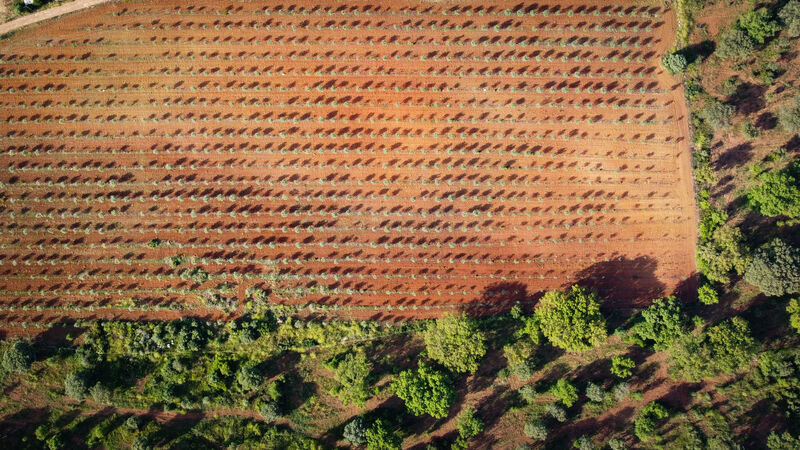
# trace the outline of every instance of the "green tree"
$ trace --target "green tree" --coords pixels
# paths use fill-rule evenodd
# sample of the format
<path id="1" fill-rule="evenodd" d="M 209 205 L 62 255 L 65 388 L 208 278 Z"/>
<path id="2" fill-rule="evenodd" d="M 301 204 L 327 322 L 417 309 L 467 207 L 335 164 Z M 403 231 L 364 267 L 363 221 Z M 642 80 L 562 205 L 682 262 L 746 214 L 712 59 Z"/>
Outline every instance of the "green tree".
<path id="1" fill-rule="evenodd" d="M 258 369 L 257 364 L 253 362 L 248 362 L 241 365 L 237 373 L 237 381 L 243 390 L 248 392 L 257 389 L 261 384 L 263 380 L 263 377 L 261 373 Z"/>
<path id="2" fill-rule="evenodd" d="M 757 9 L 748 11 L 740 16 L 737 21 L 737 26 L 746 32 L 751 39 L 757 43 L 762 44 L 780 32 L 782 28 L 780 24 L 774 19 L 771 12 L 766 8 L 762 7 Z"/>
<path id="3" fill-rule="evenodd" d="M 739 275 L 743 274 L 749 262 L 747 254 L 748 250 L 744 243 L 744 238 L 740 230 L 732 225 L 726 224 L 713 232 L 710 241 L 698 246 L 697 257 L 698 268 L 708 280 L 719 283 L 726 284 L 730 281 L 730 273 L 734 272 Z"/>
<path id="4" fill-rule="evenodd" d="M 557 381 L 555 385 L 550 389 L 550 393 L 554 395 L 563 404 L 568 408 L 572 406 L 579 397 L 578 389 L 569 381 L 562 378 Z"/>
<path id="5" fill-rule="evenodd" d="M 686 69 L 687 63 L 686 57 L 681 53 L 666 53 L 662 59 L 662 64 L 667 71 L 671 74 L 682 73 Z"/>
<path id="6" fill-rule="evenodd" d="M 756 183 L 747 192 L 748 204 L 763 215 L 773 217 L 784 215 L 793 218 L 800 216 L 800 184 L 796 176 L 800 169 L 800 163 L 796 163 L 782 170 L 763 172 L 756 177 Z"/>
<path id="7" fill-rule="evenodd" d="M 731 120 L 734 112 L 734 108 L 732 105 L 728 105 L 714 98 L 709 98 L 700 113 L 701 117 L 710 125 L 715 129 L 721 129 L 730 128 L 731 124 Z"/>
<path id="8" fill-rule="evenodd" d="M 646 441 L 653 437 L 659 422 L 669 416 L 668 412 L 664 406 L 656 402 L 650 402 L 640 409 L 634 422 L 634 434 L 642 441 Z"/>
<path id="9" fill-rule="evenodd" d="M 800 0 L 791 0 L 779 11 L 778 16 L 783 22 L 790 37 L 796 37 L 800 36 Z"/>
<path id="10" fill-rule="evenodd" d="M 453 371 L 474 373 L 478 368 L 480 361 L 486 353 L 486 339 L 484 333 L 479 330 L 475 321 L 462 313 L 459 317 L 447 314 L 435 321 L 430 323 L 424 334 L 424 339 L 428 356 Z"/>
<path id="11" fill-rule="evenodd" d="M 85 375 L 81 372 L 73 371 L 68 374 L 64 381 L 65 391 L 66 395 L 76 400 L 83 400 L 88 393 L 88 384 Z"/>
<path id="12" fill-rule="evenodd" d="M 800 129 L 800 96 L 797 96 L 779 109 L 778 114 L 778 122 L 785 131 L 794 132 Z"/>
<path id="13" fill-rule="evenodd" d="M 476 436 L 482 432 L 484 428 L 484 422 L 477 414 L 474 408 L 468 406 L 462 413 L 458 415 L 456 422 L 456 427 L 460 436 L 466 439 L 470 439 Z"/>
<path id="14" fill-rule="evenodd" d="M 372 364 L 368 361 L 364 352 L 359 350 L 354 352 L 347 353 L 337 365 L 334 372 L 334 378 L 338 382 L 338 386 L 334 389 L 334 393 L 340 399 L 345 407 L 352 403 L 360 408 L 364 408 L 365 402 L 371 397 L 370 382 L 370 374 L 372 370 Z"/>
<path id="15" fill-rule="evenodd" d="M 4 369 L 9 372 L 27 372 L 35 359 L 35 353 L 33 347 L 26 342 L 18 340 L 12 343 L 6 350 L 3 355 L 2 364 Z"/>
<path id="16" fill-rule="evenodd" d="M 595 446 L 594 442 L 593 442 L 592 438 L 586 435 L 582 435 L 572 443 L 574 448 L 581 450 L 594 450 Z"/>
<path id="17" fill-rule="evenodd" d="M 366 432 L 366 444 L 368 450 L 399 450 L 401 447 L 401 439 L 394 431 L 390 430 L 388 424 L 381 419 L 377 419 Z"/>
<path id="18" fill-rule="evenodd" d="M 103 404 L 111 404 L 112 393 L 110 389 L 106 386 L 100 382 L 98 382 L 89 388 L 88 392 L 91 397 L 93 401 Z"/>
<path id="19" fill-rule="evenodd" d="M 447 375 L 432 368 L 421 360 L 417 371 L 408 370 L 401 372 L 391 386 L 396 395 L 403 400 L 408 410 L 415 415 L 428 414 L 435 418 L 445 418 L 455 399 L 455 392 L 450 379 Z"/>
<path id="20" fill-rule="evenodd" d="M 714 288 L 710 283 L 704 283 L 699 286 L 698 291 L 698 300 L 702 303 L 706 305 L 710 305 L 718 303 L 719 300 L 717 291 Z"/>
<path id="21" fill-rule="evenodd" d="M 282 413 L 280 407 L 276 401 L 268 401 L 263 403 L 262 403 L 259 409 L 259 413 L 266 422 L 274 422 L 278 420 L 282 417 Z"/>
<path id="22" fill-rule="evenodd" d="M 640 313 L 641 319 L 631 329 L 632 334 L 644 345 L 649 345 L 652 341 L 652 347 L 656 350 L 663 350 L 668 348 L 680 337 L 685 334 L 689 322 L 681 307 L 681 303 L 676 297 L 667 297 L 654 300 L 653 304 Z"/>
<path id="23" fill-rule="evenodd" d="M 605 326 L 605 320 L 599 310 L 599 298 L 596 293 L 578 286 L 574 286 L 566 293 L 559 291 L 550 291 L 543 296 L 536 311 L 536 315 L 539 319 L 542 332 L 553 345 L 571 352 L 579 352 L 588 350 L 601 343 L 607 338 L 607 332 Z"/>
<path id="24" fill-rule="evenodd" d="M 779 434 L 774 431 L 771 431 L 767 438 L 766 445 L 769 450 L 795 450 L 800 449 L 800 439 L 797 438 L 786 432 Z"/>
<path id="25" fill-rule="evenodd" d="M 740 60 L 746 59 L 752 55 L 754 48 L 754 43 L 748 34 L 744 31 L 738 28 L 732 28 L 723 33 L 719 40 L 715 53 L 720 59 L 727 60 L 727 59 Z"/>
<path id="26" fill-rule="evenodd" d="M 631 376 L 635 367 L 635 362 L 630 358 L 622 355 L 618 355 L 611 358 L 611 373 L 619 378 L 627 378 Z"/>
<path id="27" fill-rule="evenodd" d="M 707 329 L 698 335 L 687 335 L 681 338 L 670 350 L 671 372 L 675 377 L 694 382 L 723 373 L 732 374 L 747 367 L 753 358 L 755 347 L 755 342 L 750 333 L 748 322 L 740 317 L 733 317 Z"/>
<path id="28" fill-rule="evenodd" d="M 794 328 L 800 333 L 800 300 L 796 299 L 791 299 L 788 304 L 786 310 L 789 315 L 790 321 L 790 325 Z"/>
<path id="29" fill-rule="evenodd" d="M 364 446 L 367 442 L 366 438 L 367 428 L 363 417 L 357 417 L 347 423 L 343 430 L 343 439 L 354 446 Z"/>
<path id="30" fill-rule="evenodd" d="M 745 281 L 757 287 L 765 294 L 771 296 L 778 296 L 789 294 L 800 293 L 800 250 L 790 246 L 780 239 L 775 239 L 761 247 L 757 250 L 744 276 Z"/>
<path id="31" fill-rule="evenodd" d="M 525 423 L 523 429 L 524 434 L 528 437 L 534 440 L 539 441 L 545 441 L 547 437 L 548 431 L 546 424 L 540 420 L 533 420 Z"/>

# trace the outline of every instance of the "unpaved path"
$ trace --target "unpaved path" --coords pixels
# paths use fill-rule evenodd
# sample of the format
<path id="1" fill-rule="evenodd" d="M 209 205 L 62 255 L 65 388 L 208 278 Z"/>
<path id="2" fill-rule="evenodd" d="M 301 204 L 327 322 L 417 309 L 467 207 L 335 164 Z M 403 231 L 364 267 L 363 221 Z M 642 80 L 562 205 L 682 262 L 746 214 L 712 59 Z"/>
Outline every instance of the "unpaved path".
<path id="1" fill-rule="evenodd" d="M 0 25 L 0 36 L 17 30 L 26 26 L 66 14 L 85 9 L 101 4 L 109 2 L 111 0 L 77 0 L 67 4 L 30 14 Z"/>

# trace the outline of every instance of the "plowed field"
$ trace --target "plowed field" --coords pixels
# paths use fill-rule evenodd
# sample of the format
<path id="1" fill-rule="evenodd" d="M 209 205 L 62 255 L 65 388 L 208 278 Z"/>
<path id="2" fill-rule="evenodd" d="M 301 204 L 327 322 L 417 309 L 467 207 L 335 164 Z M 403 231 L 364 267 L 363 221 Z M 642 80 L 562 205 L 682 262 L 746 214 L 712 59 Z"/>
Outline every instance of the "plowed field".
<path id="1" fill-rule="evenodd" d="M 466 304 L 487 311 L 542 291 L 581 282 L 598 288 L 611 305 L 628 306 L 671 291 L 694 272 L 695 220 L 682 91 L 659 65 L 674 30 L 673 12 L 649 4 L 618 6 L 611 2 L 350 2 L 294 3 L 161 0 L 112 3 L 27 29 L 0 43 L 0 253 L 0 320 L 5 326 L 115 317 L 224 316 L 244 307 L 252 287 L 261 287 L 273 303 L 338 305 L 339 311 L 367 311 L 371 314 L 431 315 Z"/>

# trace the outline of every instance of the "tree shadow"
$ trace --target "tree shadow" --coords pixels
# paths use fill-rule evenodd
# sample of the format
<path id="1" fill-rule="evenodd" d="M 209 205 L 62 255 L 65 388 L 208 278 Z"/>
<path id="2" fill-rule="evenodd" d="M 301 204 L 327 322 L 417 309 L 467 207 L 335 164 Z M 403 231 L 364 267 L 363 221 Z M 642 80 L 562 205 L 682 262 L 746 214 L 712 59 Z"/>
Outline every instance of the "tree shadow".
<path id="1" fill-rule="evenodd" d="M 711 40 L 704 40 L 704 41 L 684 47 L 677 53 L 683 54 L 689 64 L 705 59 L 712 55 L 716 46 L 715 42 Z"/>
<path id="2" fill-rule="evenodd" d="M 728 103 L 734 104 L 737 112 L 746 115 L 753 114 L 763 109 L 767 105 L 763 97 L 768 87 L 747 82 L 742 82 L 737 86 L 736 90 L 730 97 Z"/>
<path id="3" fill-rule="evenodd" d="M 602 297 L 613 303 L 614 307 L 622 304 L 637 305 L 642 306 L 663 295 L 666 287 L 655 275 L 657 260 L 643 256 L 633 259 L 622 257 L 609 261 L 596 263 L 578 272 L 575 277 L 579 280 L 576 284 L 596 290 Z"/>
<path id="4" fill-rule="evenodd" d="M 715 167 L 718 170 L 724 170 L 742 166 L 750 161 L 753 155 L 753 146 L 750 142 L 746 142 L 732 147 L 726 150 L 716 158 Z"/>

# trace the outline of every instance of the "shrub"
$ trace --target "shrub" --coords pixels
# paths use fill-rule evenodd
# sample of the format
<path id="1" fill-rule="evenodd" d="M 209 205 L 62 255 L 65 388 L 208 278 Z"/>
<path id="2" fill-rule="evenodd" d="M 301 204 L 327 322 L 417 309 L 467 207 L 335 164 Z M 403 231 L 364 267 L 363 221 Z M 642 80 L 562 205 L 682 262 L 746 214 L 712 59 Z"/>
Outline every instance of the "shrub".
<path id="1" fill-rule="evenodd" d="M 334 373 L 334 378 L 338 382 L 338 386 L 333 390 L 345 407 L 352 403 L 362 409 L 371 395 L 370 388 L 370 374 L 372 370 L 372 364 L 368 361 L 366 356 L 363 351 L 354 351 L 346 354 L 336 366 Z"/>
<path id="2" fill-rule="evenodd" d="M 381 419 L 377 419 L 366 432 L 367 450 L 399 450 L 401 447 L 401 440 L 399 436 L 388 428 L 388 425 Z"/>
<path id="3" fill-rule="evenodd" d="M 550 403 L 545 406 L 544 412 L 552 417 L 559 422 L 565 422 L 567 419 L 566 415 L 566 411 L 555 403 Z"/>
<path id="4" fill-rule="evenodd" d="M 793 98 L 789 103 L 781 107 L 778 112 L 778 122 L 783 129 L 789 132 L 794 132 L 800 129 L 800 96 Z"/>
<path id="5" fill-rule="evenodd" d="M 786 432 L 779 434 L 774 431 L 771 431 L 767 438 L 766 445 L 769 450 L 795 450 L 800 448 L 800 439 L 793 437 L 790 433 Z"/>
<path id="6" fill-rule="evenodd" d="M 88 392 L 88 384 L 85 375 L 81 372 L 74 371 L 68 374 L 64 381 L 65 391 L 66 395 L 76 400 L 83 400 L 86 396 Z"/>
<path id="7" fill-rule="evenodd" d="M 682 54 L 678 53 L 668 53 L 664 55 L 662 60 L 662 64 L 665 68 L 670 74 L 682 73 L 686 69 L 687 63 L 686 57 Z"/>
<path id="8" fill-rule="evenodd" d="M 642 441 L 646 441 L 653 437 L 659 421 L 668 417 L 669 414 L 664 406 L 656 402 L 650 402 L 640 409 L 634 422 L 634 434 Z"/>
<path id="9" fill-rule="evenodd" d="M 736 227 L 727 224 L 722 226 L 713 232 L 709 241 L 698 246 L 697 257 L 698 268 L 709 281 L 726 284 L 730 281 L 730 274 L 733 270 L 739 275 L 743 274 L 749 263 L 747 254 L 748 250 L 744 244 L 744 238 L 740 230 Z"/>
<path id="10" fill-rule="evenodd" d="M 748 204 L 763 215 L 773 217 L 785 215 L 791 218 L 800 217 L 800 184 L 796 176 L 800 171 L 800 163 L 796 162 L 782 170 L 763 172 L 756 177 L 756 184 L 747 191 Z"/>
<path id="11" fill-rule="evenodd" d="M 749 140 L 752 140 L 756 138 L 760 135 L 760 131 L 753 123 L 749 121 L 743 122 L 741 130 L 743 135 Z"/>
<path id="12" fill-rule="evenodd" d="M 800 36 L 800 0 L 791 0 L 779 11 L 778 16 L 783 22 L 790 37 L 796 37 Z"/>
<path id="13" fill-rule="evenodd" d="M 112 395 L 111 390 L 100 382 L 98 382 L 88 389 L 88 392 L 94 402 L 105 404 L 110 404 Z"/>
<path id="14" fill-rule="evenodd" d="M 633 334 L 643 346 L 652 342 L 652 347 L 656 350 L 663 350 L 668 348 L 680 337 L 684 334 L 688 325 L 688 319 L 682 310 L 680 301 L 673 296 L 654 300 L 653 304 L 640 313 L 641 320 L 630 329 Z"/>
<path id="15" fill-rule="evenodd" d="M 773 85 L 781 73 L 781 67 L 777 62 L 771 61 L 766 61 L 753 71 L 753 76 L 766 85 L 769 86 Z M 756 133 L 752 138 L 756 137 L 761 133 Z M 755 131 L 759 131 L 756 128 Z"/>
<path id="16" fill-rule="evenodd" d="M 788 304 L 786 310 L 789 315 L 790 325 L 794 328 L 800 333 L 800 300 L 796 299 L 791 299 Z"/>
<path id="17" fill-rule="evenodd" d="M 752 40 L 746 32 L 738 28 L 732 28 L 727 31 L 719 38 L 717 47 L 715 52 L 719 58 L 725 60 L 729 59 L 738 60 L 742 60 L 748 58 L 752 53 L 754 49 L 754 45 Z"/>
<path id="18" fill-rule="evenodd" d="M 573 447 L 582 450 L 593 450 L 595 447 L 593 440 L 589 436 L 583 435 L 576 439 L 573 443 Z"/>
<path id="19" fill-rule="evenodd" d="M 704 108 L 700 112 L 701 117 L 715 129 L 721 129 L 730 128 L 731 124 L 731 119 L 734 111 L 734 107 L 723 103 L 715 98 L 711 98 L 707 102 Z"/>
<path id="20" fill-rule="evenodd" d="M 480 361 L 486 352 L 485 336 L 477 327 L 476 322 L 462 313 L 459 317 L 448 314 L 430 324 L 424 334 L 424 339 L 428 356 L 455 372 L 465 372 L 474 373 L 477 369 Z"/>
<path id="21" fill-rule="evenodd" d="M 547 439 L 548 430 L 544 422 L 540 420 L 533 421 L 525 422 L 523 429 L 524 434 L 531 439 L 539 441 L 543 441 Z"/>
<path id="22" fill-rule="evenodd" d="M 354 446 L 363 446 L 367 443 L 366 438 L 367 429 L 365 421 L 362 417 L 356 417 L 345 425 L 343 432 L 343 439 Z"/>
<path id="23" fill-rule="evenodd" d="M 778 296 L 800 292 L 800 250 L 790 246 L 780 239 L 776 238 L 756 251 L 752 261 L 744 275 L 745 281 L 756 286 L 765 294 L 769 296 Z"/>
<path id="24" fill-rule="evenodd" d="M 35 359 L 35 353 L 33 347 L 26 342 L 18 340 L 12 343 L 3 354 L 2 364 L 4 369 L 9 372 L 24 372 L 28 370 Z"/>
<path id="25" fill-rule="evenodd" d="M 482 432 L 484 428 L 484 423 L 472 407 L 468 407 L 457 417 L 456 426 L 460 436 L 466 439 L 473 438 Z"/>
<path id="26" fill-rule="evenodd" d="M 755 340 L 751 337 L 748 323 L 740 317 L 734 317 L 709 328 L 698 336 L 687 335 L 680 339 L 676 345 L 670 349 L 671 372 L 675 377 L 694 382 L 723 373 L 732 374 L 747 367 L 752 360 L 755 348 Z"/>
<path id="27" fill-rule="evenodd" d="M 737 26 L 747 33 L 748 36 L 756 43 L 762 44 L 780 32 L 782 28 L 779 23 L 775 21 L 770 11 L 763 7 L 743 13 L 737 20 Z"/>
<path id="28" fill-rule="evenodd" d="M 588 382 L 586 389 L 586 394 L 587 398 L 592 401 L 598 403 L 602 403 L 605 399 L 606 392 L 602 388 L 602 387 L 594 383 Z"/>
<path id="29" fill-rule="evenodd" d="M 611 362 L 611 373 L 619 378 L 627 378 L 631 376 L 635 367 L 635 362 L 630 357 L 619 355 L 612 357 Z"/>
<path id="30" fill-rule="evenodd" d="M 616 401 L 620 402 L 626 399 L 630 396 L 630 385 L 626 382 L 621 382 L 615 386 L 612 390 L 612 394 Z"/>
<path id="31" fill-rule="evenodd" d="M 529 403 L 533 403 L 538 395 L 533 385 L 526 385 L 521 387 L 520 387 L 518 391 L 520 395 L 525 401 Z"/>
<path id="32" fill-rule="evenodd" d="M 266 422 L 274 422 L 280 419 L 282 416 L 281 410 L 277 402 L 273 401 L 267 401 L 262 404 L 259 409 L 259 413 Z"/>
<path id="33" fill-rule="evenodd" d="M 396 395 L 404 401 L 407 408 L 412 414 L 417 415 L 428 414 L 435 418 L 445 418 L 455 399 L 455 392 L 452 386 L 452 382 L 447 375 L 432 368 L 420 361 L 419 368 L 415 371 L 408 370 L 401 372 L 391 386 Z"/>
<path id="34" fill-rule="evenodd" d="M 710 283 L 702 283 L 698 289 L 698 300 L 705 305 L 710 305 L 718 303 L 719 300 L 717 291 L 714 288 Z"/>
<path id="35" fill-rule="evenodd" d="M 588 350 L 604 341 L 608 335 L 605 326 L 605 320 L 599 310 L 599 298 L 596 293 L 578 286 L 573 286 L 567 293 L 556 291 L 547 292 L 542 298 L 536 312 L 543 333 L 553 345 L 571 352 L 578 352 Z"/>
<path id="36" fill-rule="evenodd" d="M 550 389 L 550 393 L 554 395 L 563 404 L 567 407 L 571 407 L 578 398 L 578 390 L 572 383 L 563 378 L 558 380 L 554 386 Z"/>
<path id="37" fill-rule="evenodd" d="M 610 450 L 625 450 L 629 449 L 627 444 L 624 440 L 617 438 L 612 438 L 607 441 L 607 446 L 608 446 Z"/>

